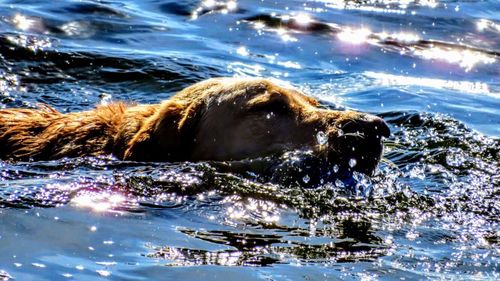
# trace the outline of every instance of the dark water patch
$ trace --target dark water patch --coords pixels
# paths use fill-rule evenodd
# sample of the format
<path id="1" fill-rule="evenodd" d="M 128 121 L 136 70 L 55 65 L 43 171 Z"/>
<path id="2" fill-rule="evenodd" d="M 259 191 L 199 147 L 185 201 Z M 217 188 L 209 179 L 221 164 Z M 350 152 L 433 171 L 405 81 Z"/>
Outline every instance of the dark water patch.
<path id="1" fill-rule="evenodd" d="M 94 104 L 99 102 L 99 95 L 104 92 L 117 94 L 116 98 L 129 101 L 129 96 L 121 97 L 124 87 L 144 92 L 159 92 L 166 95 L 179 90 L 192 83 L 214 76 L 220 76 L 221 70 L 213 67 L 195 63 L 189 59 L 182 60 L 165 57 L 160 59 L 138 54 L 135 58 L 121 53 L 110 55 L 82 51 L 64 52 L 56 49 L 57 41 L 33 36 L 27 36 L 10 34 L 0 37 L 0 55 L 3 59 L 0 65 L 0 71 L 17 74 L 0 76 L 0 82 L 4 84 L 1 90 L 4 104 L 15 105 L 17 96 L 23 97 L 27 95 L 27 91 L 41 93 L 37 101 L 57 106 L 67 106 L 81 98 L 83 104 L 88 99 L 94 100 Z M 54 92 L 52 85 L 59 84 L 59 92 Z M 92 96 L 81 96 L 88 90 L 92 92 Z"/>
<path id="2" fill-rule="evenodd" d="M 160 258 L 170 261 L 169 266 L 215 265 L 232 266 L 268 266 L 278 263 L 294 263 L 298 261 L 302 263 L 343 262 L 370 261 L 384 254 L 385 250 L 383 246 L 372 245 L 341 238 L 326 244 L 309 244 L 292 240 L 280 235 L 276 235 L 245 233 L 234 233 L 223 231 L 195 231 L 182 228 L 181 232 L 198 239 L 232 248 L 228 250 L 209 251 L 205 250 L 167 247 L 163 248 L 158 247 L 154 249 L 154 253 L 148 254 L 149 258 Z"/>
<path id="3" fill-rule="evenodd" d="M 105 3 L 98 3 L 100 4 L 89 2 L 81 2 L 79 3 L 72 3 L 72 5 L 66 6 L 67 7 L 51 10 L 57 13 L 61 13 L 66 14 L 68 13 L 76 15 L 80 14 L 87 15 L 96 15 L 106 17 L 111 17 L 126 18 L 127 16 L 126 14 L 110 5 L 106 5 Z"/>
<path id="4" fill-rule="evenodd" d="M 395 144 L 399 145 L 399 141 L 403 139 L 411 143 L 406 148 L 404 154 L 409 155 L 414 153 L 420 157 L 412 156 L 413 159 L 427 163 L 441 165 L 445 168 L 457 173 L 467 172 L 473 169 L 494 176 L 498 170 L 497 162 L 500 144 L 498 139 L 486 137 L 468 129 L 465 125 L 453 119 L 443 115 L 435 114 L 398 114 L 396 118 L 389 113 L 383 116 L 393 125 L 403 127 L 407 129 L 395 133 L 396 140 Z M 409 163 L 409 158 L 403 158 L 405 163 Z M 390 159 L 392 155 L 386 156 Z"/>
<path id="5" fill-rule="evenodd" d="M 25 34 L 56 37 L 67 41 L 74 40 L 73 43 L 77 43 L 81 40 L 95 40 L 104 43 L 118 44 L 124 46 L 133 38 L 126 36 L 132 34 L 163 33 L 168 31 L 168 27 L 161 23 L 157 25 L 147 24 L 139 20 L 139 16 L 133 14 L 129 14 L 123 9 L 113 9 L 105 4 L 85 3 L 73 3 L 67 6 L 63 3 L 59 3 L 46 12 L 42 13 L 37 13 L 34 9 L 21 10 L 11 6 L 5 9 L 6 11 L 0 19 L 0 21 L 8 25 L 9 32 L 17 32 L 21 31 Z M 73 17 L 66 17 L 69 13 Z"/>
<path id="6" fill-rule="evenodd" d="M 104 79 L 101 83 L 107 83 L 142 80 L 169 80 L 183 78 L 182 71 L 168 71 L 168 66 L 163 64 L 161 68 L 152 66 L 158 64 L 146 59 L 138 60 L 133 60 L 122 57 L 112 57 L 90 53 L 81 52 L 67 53 L 54 50 L 49 50 L 35 49 L 38 39 L 35 37 L 28 37 L 21 46 L 16 44 L 19 37 L 12 35 L 0 38 L 1 44 L 0 54 L 4 57 L 6 66 L 14 67 L 18 67 L 26 73 L 28 77 L 22 77 L 25 83 L 59 83 L 65 80 L 73 80 L 84 81 L 93 80 L 100 81 Z M 171 69 L 183 69 L 182 64 L 170 61 L 172 64 Z M 195 67 L 187 63 L 183 65 L 188 68 Z M 137 71 L 138 67 L 141 71 Z"/>
<path id="7" fill-rule="evenodd" d="M 170 14 L 175 14 L 175 15 L 187 17 L 192 15 L 192 11 L 195 9 L 195 3 L 192 1 L 180 1 L 170 2 L 169 0 L 169 2 L 159 5 L 159 9 L 165 13 Z"/>

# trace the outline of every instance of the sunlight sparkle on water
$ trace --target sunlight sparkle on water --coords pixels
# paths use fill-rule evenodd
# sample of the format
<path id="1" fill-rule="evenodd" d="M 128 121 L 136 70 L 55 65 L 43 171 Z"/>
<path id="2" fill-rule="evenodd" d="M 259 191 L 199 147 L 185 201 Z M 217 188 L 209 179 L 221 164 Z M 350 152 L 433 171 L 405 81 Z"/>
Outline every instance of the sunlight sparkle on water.
<path id="1" fill-rule="evenodd" d="M 404 32 L 389 34 L 385 32 L 377 34 L 379 36 L 381 40 L 394 39 L 398 41 L 407 42 L 415 42 L 421 39 L 418 35 L 412 33 Z"/>
<path id="2" fill-rule="evenodd" d="M 427 6 L 431 8 L 434 8 L 438 6 L 438 1 L 436 0 L 422 0 L 418 1 L 419 4 L 423 6 Z"/>
<path id="3" fill-rule="evenodd" d="M 29 29 L 35 26 L 37 22 L 36 20 L 32 19 L 29 18 L 20 14 L 16 14 L 13 18 L 12 21 L 15 26 L 19 29 L 23 30 L 24 31 Z"/>
<path id="4" fill-rule="evenodd" d="M 17 35 L 10 35 L 6 36 L 6 38 L 10 43 L 23 47 L 27 48 L 34 52 L 48 48 L 52 47 L 52 43 L 51 39 L 32 36 L 21 34 Z"/>
<path id="5" fill-rule="evenodd" d="M 89 208 L 96 212 L 100 212 L 111 211 L 115 207 L 126 201 L 125 196 L 116 193 L 112 194 L 106 192 L 102 193 L 94 192 L 81 193 L 70 201 L 78 207 Z"/>
<path id="6" fill-rule="evenodd" d="M 226 213 L 229 218 L 233 220 L 251 219 L 255 219 L 262 220 L 266 222 L 274 222 L 278 221 L 280 217 L 278 212 L 276 212 L 278 208 L 274 202 L 270 202 L 261 200 L 257 200 L 249 198 L 244 201 L 240 201 L 238 197 L 228 196 L 230 197 L 225 198 L 225 201 L 232 202 L 233 205 L 227 208 Z"/>
<path id="7" fill-rule="evenodd" d="M 369 10 L 374 11 L 373 10 L 377 11 L 392 10 L 388 8 L 396 6 L 402 9 L 406 9 L 411 3 L 414 6 L 424 6 L 434 8 L 438 6 L 438 0 L 372 0 L 364 1 L 362 6 L 358 1 L 349 1 L 327 0 L 315 0 L 319 2 L 325 2 L 326 6 L 340 9 L 350 9 Z M 380 8 L 377 6 L 384 6 L 387 8 Z"/>
<path id="8" fill-rule="evenodd" d="M 309 25 L 312 21 L 312 19 L 309 15 L 304 13 L 301 13 L 294 16 L 294 20 L 299 24 L 303 26 L 305 26 Z"/>
<path id="9" fill-rule="evenodd" d="M 300 64 L 296 62 L 290 61 L 286 61 L 282 62 L 278 61 L 276 64 L 287 68 L 300 69 L 302 68 Z"/>
<path id="10" fill-rule="evenodd" d="M 206 1 L 201 1 L 200 6 L 196 7 L 191 13 L 191 20 L 196 20 L 200 16 L 204 14 L 215 12 L 223 14 L 227 14 L 237 9 L 237 3 L 235 0 L 231 0 L 226 2 L 211 0 L 204 0 Z"/>
<path id="11" fill-rule="evenodd" d="M 485 19 L 481 19 L 477 21 L 476 26 L 478 30 L 482 32 L 486 30 L 490 30 L 498 32 L 500 32 L 500 24 L 498 24 L 492 21 Z"/>
<path id="12" fill-rule="evenodd" d="M 64 24 L 60 27 L 63 32 L 68 36 L 82 36 L 89 37 L 94 34 L 89 25 L 89 23 L 85 22 L 76 21 L 72 21 Z"/>
<path id="13" fill-rule="evenodd" d="M 210 8 L 214 6 L 215 6 L 216 2 L 217 1 L 211 0 L 206 0 L 204 1 L 203 2 L 203 6 Z"/>
<path id="14" fill-rule="evenodd" d="M 255 29 L 260 30 L 265 28 L 266 26 L 263 22 L 259 21 L 258 21 L 253 24 L 253 25 Z"/>
<path id="15" fill-rule="evenodd" d="M 377 13 L 384 13 L 401 14 L 405 14 L 407 10 L 403 9 L 397 9 L 385 8 L 374 6 L 367 5 L 351 4 L 347 2 L 337 0 L 333 1 L 330 0 L 325 6 L 329 8 L 345 10 L 356 10 Z"/>
<path id="16" fill-rule="evenodd" d="M 365 28 L 355 29 L 349 28 L 347 28 L 341 32 L 337 34 L 338 39 L 345 42 L 356 45 L 361 44 L 366 42 L 371 33 L 370 29 Z"/>
<path id="17" fill-rule="evenodd" d="M 428 87 L 438 88 L 439 89 L 444 88 L 456 90 L 467 93 L 484 94 L 498 98 L 500 98 L 500 93 L 491 93 L 487 84 L 479 82 L 459 81 L 446 80 L 430 78 L 413 77 L 396 75 L 368 71 L 363 73 L 363 74 L 367 76 L 378 80 L 380 84 L 393 86 L 396 85 L 406 85 Z"/>
<path id="18" fill-rule="evenodd" d="M 247 50 L 244 46 L 240 46 L 242 47 L 237 48 L 236 53 L 243 56 L 248 56 L 249 54 L 248 48 Z"/>
<path id="19" fill-rule="evenodd" d="M 100 276 L 105 277 L 109 277 L 111 274 L 111 272 L 106 270 L 96 270 L 96 271 Z"/>
<path id="20" fill-rule="evenodd" d="M 287 30 L 283 28 L 280 28 L 276 30 L 277 33 L 283 41 L 288 42 L 294 42 L 298 41 L 297 39 L 288 34 Z"/>
<path id="21" fill-rule="evenodd" d="M 228 1 L 226 5 L 227 9 L 233 11 L 231 10 L 235 10 L 237 8 L 237 4 L 236 1 Z"/>
<path id="22" fill-rule="evenodd" d="M 457 50 L 447 49 L 439 47 L 432 47 L 432 48 L 420 50 L 415 50 L 415 54 L 425 59 L 432 60 L 438 60 L 445 61 L 449 63 L 456 64 L 465 69 L 465 71 L 470 71 L 476 64 L 481 63 L 486 64 L 490 64 L 495 62 L 495 58 L 479 52 L 468 50 Z"/>
<path id="23" fill-rule="evenodd" d="M 265 68 L 259 64 L 248 64 L 241 62 L 232 62 L 227 65 L 227 70 L 234 73 L 238 76 L 262 76 L 262 72 L 265 71 Z"/>

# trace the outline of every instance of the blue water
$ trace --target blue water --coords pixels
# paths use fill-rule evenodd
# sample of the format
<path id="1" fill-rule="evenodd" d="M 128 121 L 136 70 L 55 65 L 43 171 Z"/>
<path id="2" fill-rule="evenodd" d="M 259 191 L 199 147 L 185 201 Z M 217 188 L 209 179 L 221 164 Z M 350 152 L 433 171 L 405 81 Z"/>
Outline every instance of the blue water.
<path id="1" fill-rule="evenodd" d="M 349 108 L 376 114 L 388 121 L 393 133 L 386 143 L 385 159 L 374 178 L 356 174 L 358 185 L 350 190 L 338 182 L 327 182 L 313 190 L 302 185 L 268 183 L 226 172 L 214 163 L 127 163 L 105 157 L 17 163 L 0 161 L 0 280 L 293 280 L 462 279 L 493 280 L 499 279 L 499 235 L 500 37 L 500 4 L 497 0 L 469 1 L 169 1 L 0 1 L 0 107 L 33 107 L 44 102 L 64 112 L 85 110 L 112 99 L 155 104 L 193 83 L 214 76 L 252 76 L 273 77 L 287 81 L 332 108 Z"/>

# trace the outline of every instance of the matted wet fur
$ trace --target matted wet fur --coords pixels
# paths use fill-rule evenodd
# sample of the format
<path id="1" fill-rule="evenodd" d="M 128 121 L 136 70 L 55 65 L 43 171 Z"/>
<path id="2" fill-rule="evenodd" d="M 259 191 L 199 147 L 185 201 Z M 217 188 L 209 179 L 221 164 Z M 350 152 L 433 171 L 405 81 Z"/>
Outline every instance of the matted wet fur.
<path id="1" fill-rule="evenodd" d="M 383 120 L 371 115 L 350 111 L 336 111 L 319 108 L 318 102 L 294 89 L 261 78 L 214 78 L 192 85 L 160 104 L 146 105 L 133 105 L 118 103 L 97 106 L 94 110 L 63 114 L 48 106 L 42 106 L 38 109 L 0 109 L 0 158 L 14 160 L 45 160 L 69 157 L 107 155 L 112 154 L 119 159 L 141 161 L 163 161 L 236 160 L 263 156 L 295 149 L 311 149 L 320 155 L 343 163 L 355 157 L 360 171 L 369 172 L 377 166 L 382 150 L 382 136 L 389 136 L 389 129 Z M 318 133 L 325 138 L 325 142 L 318 142 Z"/>

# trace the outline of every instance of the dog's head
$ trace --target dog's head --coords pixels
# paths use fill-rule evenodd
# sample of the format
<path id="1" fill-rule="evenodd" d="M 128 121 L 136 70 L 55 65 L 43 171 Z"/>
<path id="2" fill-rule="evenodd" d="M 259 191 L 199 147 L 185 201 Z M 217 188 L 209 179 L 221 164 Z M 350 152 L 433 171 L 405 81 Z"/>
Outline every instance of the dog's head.
<path id="1" fill-rule="evenodd" d="M 185 89 L 163 104 L 156 114 L 147 120 L 138 134 L 133 138 L 125 155 L 124 159 L 165 161 L 188 160 L 238 160 L 265 156 L 296 149 L 311 149 L 321 156 L 340 165 L 351 166 L 355 170 L 369 174 L 374 170 L 380 159 L 382 151 L 382 137 L 389 137 L 389 129 L 383 120 L 371 115 L 350 111 L 334 111 L 320 108 L 317 101 L 289 87 L 281 86 L 268 80 L 256 78 L 217 78 L 201 82 Z"/>

